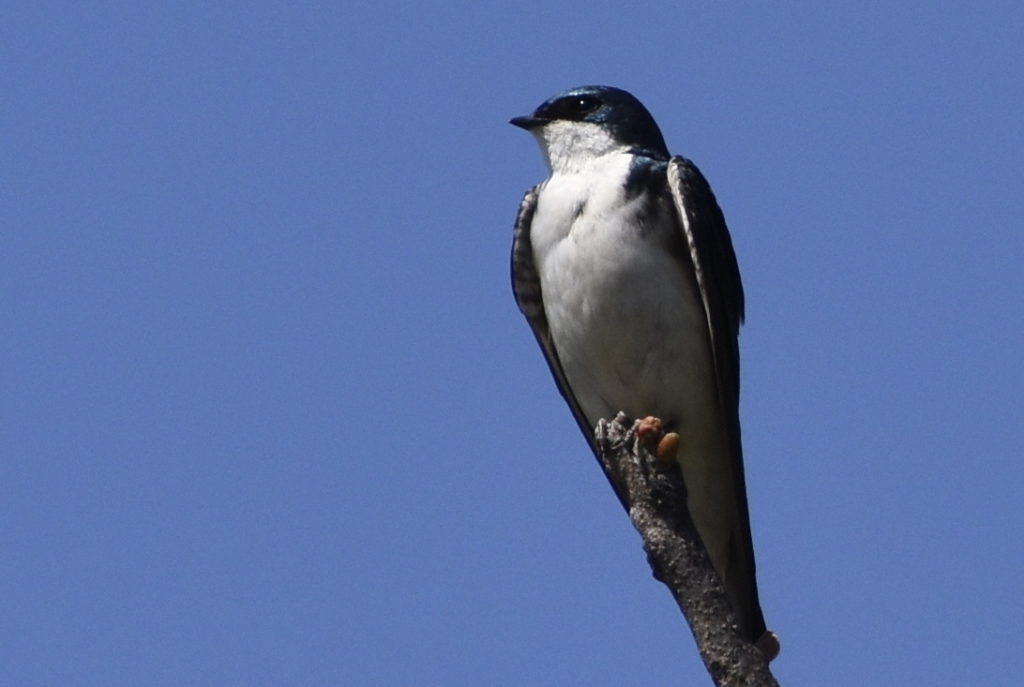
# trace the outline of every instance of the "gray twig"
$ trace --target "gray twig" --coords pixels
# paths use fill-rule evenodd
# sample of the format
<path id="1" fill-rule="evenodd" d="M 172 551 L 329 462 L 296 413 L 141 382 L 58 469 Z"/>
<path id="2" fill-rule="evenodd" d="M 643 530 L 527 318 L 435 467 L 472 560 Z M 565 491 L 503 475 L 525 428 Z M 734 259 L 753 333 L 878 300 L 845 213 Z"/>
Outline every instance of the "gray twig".
<path id="1" fill-rule="evenodd" d="M 715 684 L 721 687 L 778 687 L 764 654 L 741 635 L 735 614 L 692 520 L 687 505 L 685 485 L 678 464 L 674 461 L 660 460 L 636 438 L 639 422 L 631 423 L 621 412 L 612 422 L 600 421 L 595 433 L 603 467 L 628 507 L 630 518 L 641 536 L 654 576 L 669 588 L 690 626 L 702 658 Z"/>

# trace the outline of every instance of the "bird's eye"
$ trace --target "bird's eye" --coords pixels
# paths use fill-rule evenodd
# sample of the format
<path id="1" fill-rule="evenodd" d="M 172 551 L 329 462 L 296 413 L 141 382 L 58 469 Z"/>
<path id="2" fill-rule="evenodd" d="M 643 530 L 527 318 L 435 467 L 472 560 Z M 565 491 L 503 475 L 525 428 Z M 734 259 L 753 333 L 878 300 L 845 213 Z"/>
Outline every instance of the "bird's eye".
<path id="1" fill-rule="evenodd" d="M 574 95 L 560 98 L 547 108 L 545 114 L 553 119 L 560 119 L 572 121 L 583 121 L 587 115 L 600 107 L 602 103 L 598 98 L 591 95 Z"/>
<path id="2" fill-rule="evenodd" d="M 600 106 L 600 101 L 594 96 L 578 96 L 570 99 L 567 103 L 570 110 L 580 114 L 585 114 L 596 109 Z"/>
<path id="3" fill-rule="evenodd" d="M 545 103 L 535 111 L 534 116 L 550 120 L 584 121 L 591 112 L 599 109 L 603 104 L 601 98 L 588 94 L 577 94 L 564 96 Z"/>

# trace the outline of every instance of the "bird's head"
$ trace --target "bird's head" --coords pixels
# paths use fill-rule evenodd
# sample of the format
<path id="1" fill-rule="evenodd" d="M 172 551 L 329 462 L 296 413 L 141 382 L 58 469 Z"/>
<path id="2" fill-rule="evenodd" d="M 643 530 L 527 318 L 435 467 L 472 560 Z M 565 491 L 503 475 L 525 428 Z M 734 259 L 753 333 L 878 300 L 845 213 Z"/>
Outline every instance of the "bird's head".
<path id="1" fill-rule="evenodd" d="M 539 141 L 551 171 L 564 171 L 581 167 L 594 158 L 610 153 L 630 149 L 652 157 L 668 159 L 669 155 L 660 129 L 646 108 L 631 94 L 621 89 L 605 86 L 583 86 L 564 91 L 541 104 L 532 114 L 513 118 L 510 123 L 531 132 Z"/>

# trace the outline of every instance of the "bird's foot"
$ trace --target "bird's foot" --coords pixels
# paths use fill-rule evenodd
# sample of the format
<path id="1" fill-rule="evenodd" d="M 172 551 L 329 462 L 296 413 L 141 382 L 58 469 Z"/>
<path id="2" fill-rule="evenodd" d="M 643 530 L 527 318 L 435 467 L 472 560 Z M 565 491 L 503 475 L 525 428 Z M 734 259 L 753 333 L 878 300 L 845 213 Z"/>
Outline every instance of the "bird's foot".
<path id="1" fill-rule="evenodd" d="M 670 432 L 665 434 L 659 443 L 656 450 L 656 454 L 661 461 L 670 463 L 675 461 L 677 456 L 680 444 L 680 435 L 674 432 Z"/>
<path id="2" fill-rule="evenodd" d="M 637 438 L 640 443 L 653 451 L 661 462 L 671 463 L 675 460 L 679 449 L 680 435 L 674 432 L 665 433 L 663 423 L 658 417 L 648 416 L 639 422 L 636 432 Z"/>
<path id="3" fill-rule="evenodd" d="M 664 435 L 664 429 L 662 421 L 658 418 L 653 416 L 648 416 L 639 421 L 636 430 L 637 440 L 643 445 L 649 448 L 654 448 Z"/>

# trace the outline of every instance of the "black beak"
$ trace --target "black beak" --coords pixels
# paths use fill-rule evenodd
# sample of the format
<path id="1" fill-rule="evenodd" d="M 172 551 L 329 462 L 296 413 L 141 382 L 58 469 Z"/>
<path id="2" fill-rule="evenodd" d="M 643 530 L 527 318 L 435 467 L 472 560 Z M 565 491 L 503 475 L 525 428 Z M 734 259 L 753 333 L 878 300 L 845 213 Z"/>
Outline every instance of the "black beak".
<path id="1" fill-rule="evenodd" d="M 550 120 L 543 118 L 536 117 L 531 115 L 532 116 L 521 116 L 512 118 L 509 122 L 513 125 L 529 131 L 545 124 Z"/>

